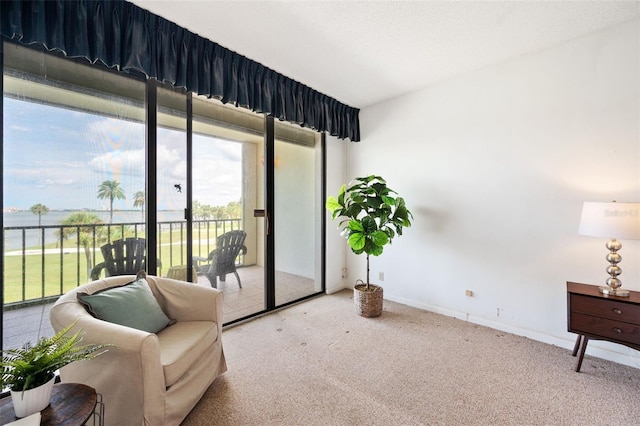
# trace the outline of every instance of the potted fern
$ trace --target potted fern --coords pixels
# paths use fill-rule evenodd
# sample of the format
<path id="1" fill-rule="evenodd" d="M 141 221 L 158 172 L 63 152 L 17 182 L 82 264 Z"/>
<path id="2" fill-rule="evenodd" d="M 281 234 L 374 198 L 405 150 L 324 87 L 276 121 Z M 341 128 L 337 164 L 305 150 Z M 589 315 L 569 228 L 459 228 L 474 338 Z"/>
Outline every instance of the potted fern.
<path id="1" fill-rule="evenodd" d="M 51 337 L 42 338 L 34 345 L 28 343 L 22 348 L 4 351 L 0 368 L 0 382 L 3 389 L 8 387 L 11 392 L 16 417 L 25 417 L 42 410 L 49 405 L 50 399 L 55 377 L 55 372 L 62 367 L 75 361 L 92 359 L 107 351 L 100 350 L 112 345 L 99 344 L 78 345 L 82 339 L 80 335 L 81 330 L 70 336 L 66 335 L 76 323 L 72 323 Z"/>
<path id="2" fill-rule="evenodd" d="M 358 280 L 354 288 L 354 300 L 356 312 L 361 316 L 370 317 L 379 316 L 382 312 L 383 291 L 382 287 L 370 283 L 369 274 L 370 270 L 369 263 L 370 255 L 377 256 L 381 255 L 385 246 L 391 243 L 394 237 L 401 235 L 404 227 L 410 227 L 413 216 L 406 206 L 403 198 L 390 188 L 381 176 L 371 175 L 364 177 L 356 177 L 348 187 L 345 183 L 341 188 L 337 197 L 329 196 L 326 202 L 326 208 L 332 213 L 332 219 L 341 218 L 338 227 L 342 235 L 346 238 L 351 249 L 356 254 L 366 254 L 366 282 Z"/>

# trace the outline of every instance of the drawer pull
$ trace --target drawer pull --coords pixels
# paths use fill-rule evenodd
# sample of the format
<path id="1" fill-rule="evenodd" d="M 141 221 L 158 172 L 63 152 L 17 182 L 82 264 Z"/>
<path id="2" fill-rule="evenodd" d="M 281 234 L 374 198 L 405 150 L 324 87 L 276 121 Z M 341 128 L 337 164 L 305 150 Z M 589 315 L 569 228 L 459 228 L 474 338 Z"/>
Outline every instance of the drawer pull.
<path id="1" fill-rule="evenodd" d="M 615 333 L 620 334 L 622 333 L 622 330 L 620 328 L 616 327 L 614 327 L 613 330 Z"/>
<path id="2" fill-rule="evenodd" d="M 614 308 L 613 311 L 614 313 L 619 315 L 623 313 L 622 312 L 621 309 L 617 308 Z"/>

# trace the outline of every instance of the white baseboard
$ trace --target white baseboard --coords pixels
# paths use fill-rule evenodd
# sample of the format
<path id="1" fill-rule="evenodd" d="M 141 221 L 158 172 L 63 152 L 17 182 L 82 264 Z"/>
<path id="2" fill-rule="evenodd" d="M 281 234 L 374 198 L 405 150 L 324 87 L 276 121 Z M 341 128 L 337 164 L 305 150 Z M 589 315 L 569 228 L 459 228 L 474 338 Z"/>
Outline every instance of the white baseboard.
<path id="1" fill-rule="evenodd" d="M 567 333 L 567 337 L 562 337 L 550 335 L 530 330 L 512 326 L 484 318 L 475 316 L 441 307 L 418 303 L 412 300 L 392 296 L 388 297 L 385 293 L 385 299 L 406 305 L 469 322 L 512 334 L 529 338 L 541 342 L 564 348 L 569 350 L 573 350 L 577 336 L 573 334 Z M 640 369 L 640 352 L 632 349 L 625 346 L 602 341 L 590 340 L 585 354 Z"/>

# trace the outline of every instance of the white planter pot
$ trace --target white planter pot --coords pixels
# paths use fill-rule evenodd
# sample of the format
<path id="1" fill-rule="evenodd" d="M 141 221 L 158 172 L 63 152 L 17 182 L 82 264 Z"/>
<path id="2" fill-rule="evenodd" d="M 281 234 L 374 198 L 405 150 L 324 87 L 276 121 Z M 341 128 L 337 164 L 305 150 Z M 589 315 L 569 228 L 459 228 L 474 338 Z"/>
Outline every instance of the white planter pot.
<path id="1" fill-rule="evenodd" d="M 50 381 L 36 388 L 24 391 L 11 391 L 12 400 L 16 417 L 22 418 L 43 410 L 49 405 L 53 386 L 55 381 L 55 377 L 54 375 Z"/>

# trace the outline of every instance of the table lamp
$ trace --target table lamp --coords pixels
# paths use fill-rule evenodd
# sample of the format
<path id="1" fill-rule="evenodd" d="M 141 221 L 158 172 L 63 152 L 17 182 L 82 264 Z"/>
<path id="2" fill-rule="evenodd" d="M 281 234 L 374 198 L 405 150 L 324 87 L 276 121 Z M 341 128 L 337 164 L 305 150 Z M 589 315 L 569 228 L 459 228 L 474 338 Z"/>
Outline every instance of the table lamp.
<path id="1" fill-rule="evenodd" d="M 606 270 L 610 276 L 606 281 L 607 286 L 599 287 L 600 293 L 624 297 L 629 296 L 629 291 L 621 288 L 622 283 L 618 276 L 622 273 L 622 269 L 618 266 L 622 258 L 618 252 L 623 245 L 616 239 L 640 239 L 640 203 L 614 202 L 584 202 L 578 234 L 590 236 L 610 238 L 605 246 L 610 251 L 605 258 L 610 263 Z"/>

